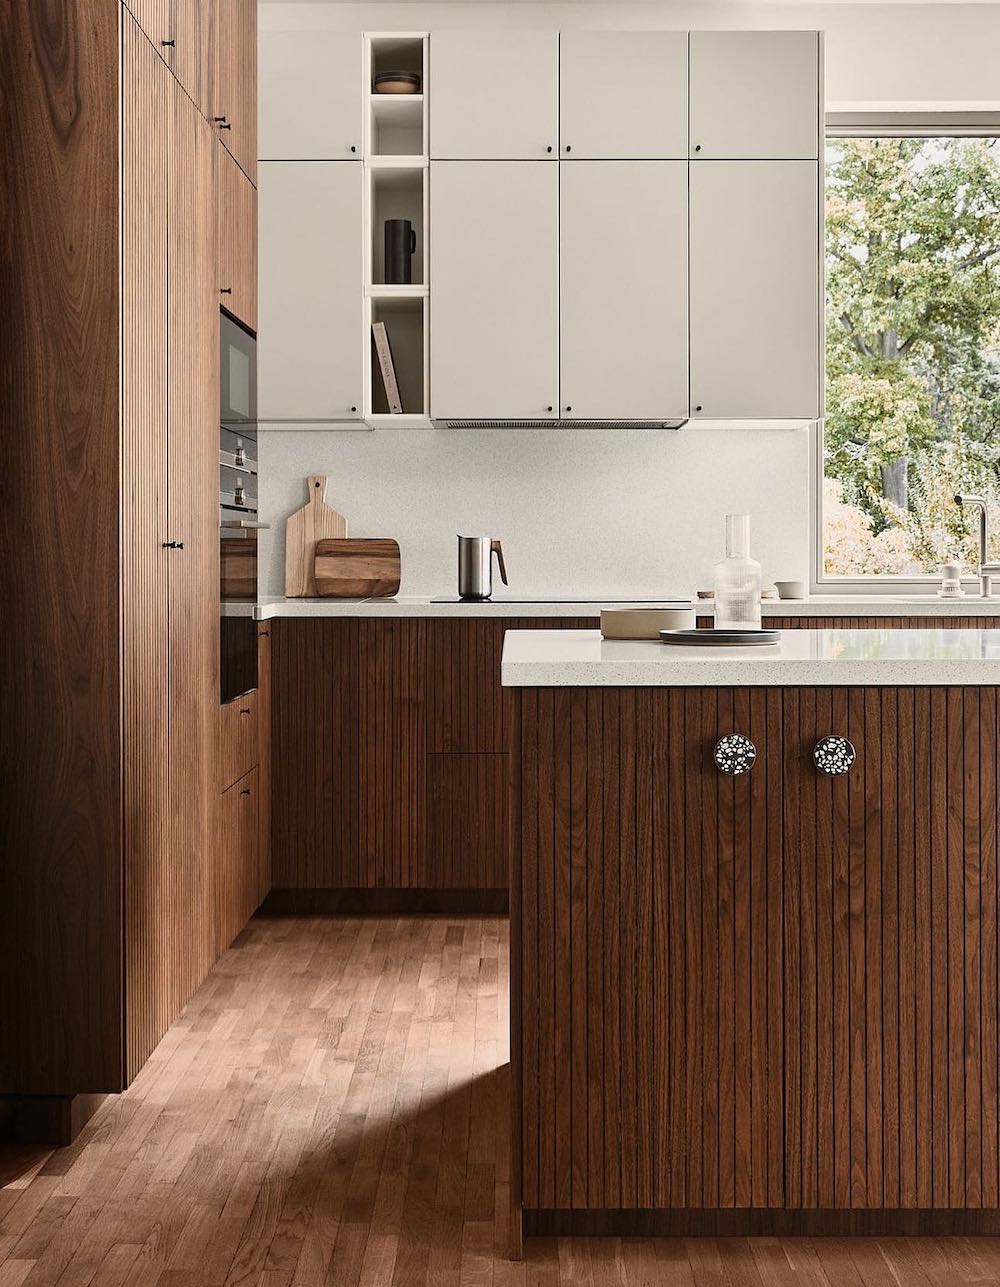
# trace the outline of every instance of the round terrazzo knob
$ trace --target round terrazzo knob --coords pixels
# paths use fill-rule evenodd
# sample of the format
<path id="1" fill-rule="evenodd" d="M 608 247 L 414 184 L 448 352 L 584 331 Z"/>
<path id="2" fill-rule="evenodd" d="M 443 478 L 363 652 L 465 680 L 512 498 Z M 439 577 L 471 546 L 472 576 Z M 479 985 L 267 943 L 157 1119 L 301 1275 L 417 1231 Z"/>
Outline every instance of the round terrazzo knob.
<path id="1" fill-rule="evenodd" d="M 831 735 L 820 740 L 815 746 L 813 752 L 814 763 L 818 771 L 829 776 L 845 775 L 854 764 L 856 757 L 855 747 L 848 739 L 841 736 Z"/>
<path id="2" fill-rule="evenodd" d="M 716 766 L 722 773 L 733 776 L 749 772 L 756 760 L 756 748 L 750 739 L 742 735 L 733 733 L 722 736 L 715 745 L 713 756 Z"/>

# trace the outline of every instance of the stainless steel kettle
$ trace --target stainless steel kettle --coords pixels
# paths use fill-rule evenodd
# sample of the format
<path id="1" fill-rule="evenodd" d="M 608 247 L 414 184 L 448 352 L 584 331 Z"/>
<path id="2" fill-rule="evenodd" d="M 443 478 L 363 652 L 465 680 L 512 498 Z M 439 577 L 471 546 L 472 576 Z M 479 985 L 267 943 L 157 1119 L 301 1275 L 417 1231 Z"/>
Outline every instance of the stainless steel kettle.
<path id="1" fill-rule="evenodd" d="M 501 580 L 505 586 L 508 582 L 502 548 L 500 540 L 487 537 L 472 537 L 458 536 L 458 592 L 460 599 L 472 601 L 488 600 L 492 593 L 492 555 L 496 553 Z"/>

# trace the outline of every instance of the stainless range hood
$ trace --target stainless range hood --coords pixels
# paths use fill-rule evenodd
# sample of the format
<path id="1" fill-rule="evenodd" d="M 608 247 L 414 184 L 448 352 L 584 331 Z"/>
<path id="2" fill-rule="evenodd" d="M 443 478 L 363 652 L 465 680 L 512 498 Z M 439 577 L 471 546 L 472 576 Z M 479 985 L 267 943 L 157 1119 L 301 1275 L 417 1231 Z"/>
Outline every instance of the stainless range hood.
<path id="1" fill-rule="evenodd" d="M 657 420 L 637 420 L 619 419 L 615 420 L 549 419 L 445 419 L 432 421 L 436 428 L 457 429 L 545 429 L 558 428 L 591 429 L 664 430 L 676 430 L 689 423 L 687 418 Z"/>

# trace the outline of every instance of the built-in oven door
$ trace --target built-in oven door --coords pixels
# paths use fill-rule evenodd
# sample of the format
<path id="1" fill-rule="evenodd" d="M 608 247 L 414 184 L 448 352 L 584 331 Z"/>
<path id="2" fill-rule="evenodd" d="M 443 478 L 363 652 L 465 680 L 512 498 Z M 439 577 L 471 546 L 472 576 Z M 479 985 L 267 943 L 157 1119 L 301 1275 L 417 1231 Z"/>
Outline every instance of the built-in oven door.
<path id="1" fill-rule="evenodd" d="M 226 314 L 222 312 L 220 331 L 220 377 L 221 383 L 220 412 L 221 426 L 231 429 L 256 425 L 257 413 L 257 384 L 256 341 L 253 335 Z"/>

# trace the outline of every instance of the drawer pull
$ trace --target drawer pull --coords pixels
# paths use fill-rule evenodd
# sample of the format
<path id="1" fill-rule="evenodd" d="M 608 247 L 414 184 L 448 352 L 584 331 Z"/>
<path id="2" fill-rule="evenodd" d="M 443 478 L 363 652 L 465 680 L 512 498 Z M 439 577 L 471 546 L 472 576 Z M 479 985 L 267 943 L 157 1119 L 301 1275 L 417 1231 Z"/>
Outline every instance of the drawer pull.
<path id="1" fill-rule="evenodd" d="M 248 796 L 252 793 L 249 788 L 243 788 L 240 792 L 241 796 Z"/>
<path id="2" fill-rule="evenodd" d="M 757 754 L 755 746 L 749 738 L 739 734 L 731 733 L 720 738 L 715 746 L 713 756 L 717 768 L 726 775 L 735 776 L 749 772 L 753 767 Z"/>
<path id="3" fill-rule="evenodd" d="M 813 752 L 814 764 L 819 772 L 828 776 L 836 776 L 846 774 L 854 764 L 856 757 L 855 747 L 848 739 L 841 736 L 830 735 L 821 739 L 815 746 Z"/>

